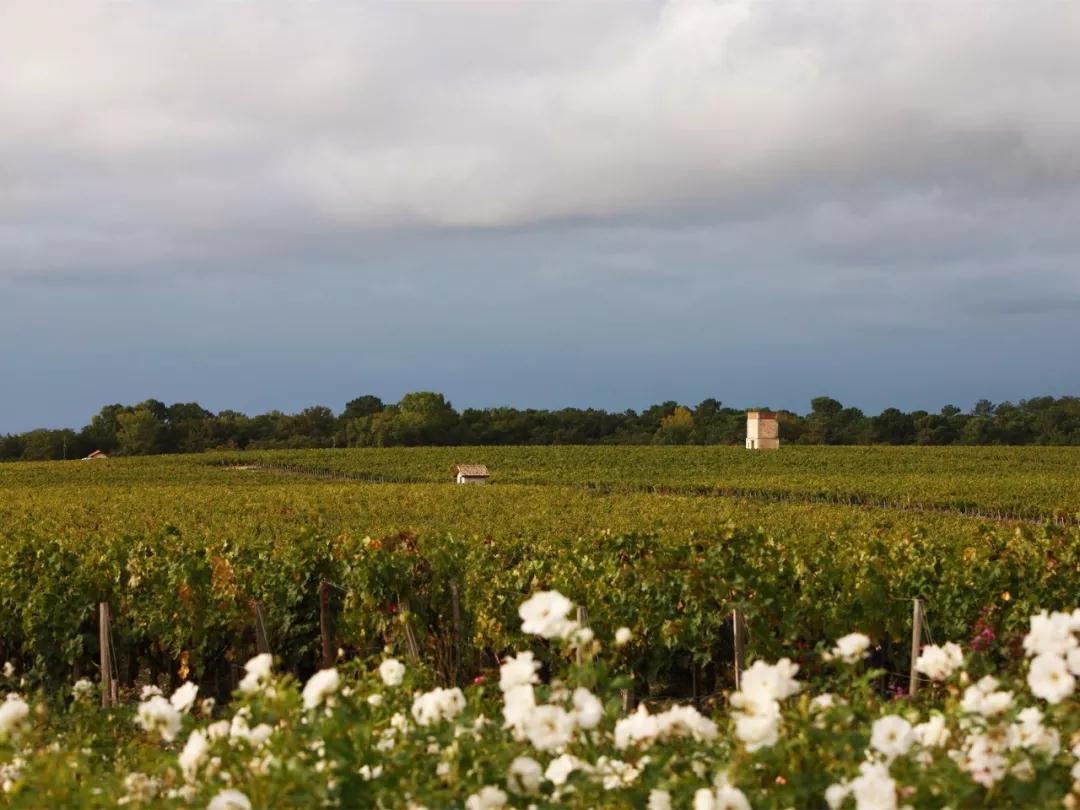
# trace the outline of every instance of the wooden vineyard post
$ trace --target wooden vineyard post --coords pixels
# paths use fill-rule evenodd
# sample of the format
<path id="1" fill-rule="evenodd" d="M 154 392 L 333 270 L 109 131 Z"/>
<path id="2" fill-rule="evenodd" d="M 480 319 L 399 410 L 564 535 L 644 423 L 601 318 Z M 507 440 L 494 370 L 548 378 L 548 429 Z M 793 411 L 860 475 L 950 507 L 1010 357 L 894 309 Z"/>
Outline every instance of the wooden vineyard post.
<path id="1" fill-rule="evenodd" d="M 587 609 L 583 606 L 579 605 L 576 609 L 576 614 L 577 622 L 580 628 L 584 628 L 588 626 L 588 614 Z M 576 661 L 579 666 L 584 663 L 584 653 L 579 644 L 576 651 Z"/>
<path id="2" fill-rule="evenodd" d="M 913 605 L 912 645 L 909 690 L 909 695 L 913 696 L 917 693 L 919 679 L 917 668 L 917 661 L 919 657 L 922 640 L 922 627 L 924 618 L 922 601 L 915 597 Z"/>
<path id="3" fill-rule="evenodd" d="M 398 614 L 403 625 L 403 632 L 405 637 L 406 649 L 406 654 L 411 663 L 418 664 L 420 660 L 420 655 L 419 646 L 414 632 L 409 619 L 410 613 L 407 602 L 403 600 L 399 593 L 398 598 Z"/>
<path id="4" fill-rule="evenodd" d="M 410 623 L 406 620 L 404 629 L 405 633 L 408 656 L 413 664 L 418 664 L 420 660 L 419 646 L 412 627 Z"/>
<path id="5" fill-rule="evenodd" d="M 108 644 L 108 609 L 106 603 L 99 603 L 99 644 L 101 688 L 101 704 L 103 708 L 109 708 L 111 701 L 110 651 Z"/>
<path id="6" fill-rule="evenodd" d="M 460 675 L 462 654 L 462 629 L 459 592 L 457 583 L 452 582 L 450 586 L 452 605 L 452 614 L 454 641 L 452 651 L 452 661 L 451 684 L 457 686 Z"/>
<path id="7" fill-rule="evenodd" d="M 103 708 L 114 706 L 118 701 L 118 685 L 113 676 L 113 655 L 111 641 L 110 613 L 107 603 L 101 602 L 99 606 L 99 640 L 101 685 L 102 689 L 101 698 Z"/>
<path id="8" fill-rule="evenodd" d="M 745 619 L 740 608 L 735 608 L 732 612 L 733 656 L 734 676 L 735 686 L 737 690 L 741 688 L 741 676 L 745 665 L 744 650 Z"/>
<path id="9" fill-rule="evenodd" d="M 330 626 L 329 603 L 329 583 L 324 577 L 320 582 L 319 596 L 320 614 L 320 626 L 322 661 L 322 667 L 327 668 L 332 667 L 334 660 Z"/>
<path id="10" fill-rule="evenodd" d="M 261 602 L 255 600 L 254 607 L 255 633 L 256 649 L 258 654 L 270 654 L 271 651 L 266 630 L 264 615 Z"/>

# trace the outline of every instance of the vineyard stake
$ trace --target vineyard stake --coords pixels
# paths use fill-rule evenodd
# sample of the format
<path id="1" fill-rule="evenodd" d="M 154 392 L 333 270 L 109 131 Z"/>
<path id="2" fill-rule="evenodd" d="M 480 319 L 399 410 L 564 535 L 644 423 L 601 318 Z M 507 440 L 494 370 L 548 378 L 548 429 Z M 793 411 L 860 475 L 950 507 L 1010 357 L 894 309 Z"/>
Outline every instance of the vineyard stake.
<path id="1" fill-rule="evenodd" d="M 588 626 L 588 613 L 586 608 L 582 605 L 578 605 L 576 611 L 577 622 L 580 628 L 584 628 Z M 576 651 L 576 662 L 580 667 L 584 662 L 584 652 L 581 645 L 579 644 Z"/>
<path id="2" fill-rule="evenodd" d="M 451 593 L 453 628 L 454 635 L 452 684 L 457 685 L 460 673 L 462 654 L 462 631 L 459 593 L 457 583 L 451 582 L 450 587 Z"/>
<path id="3" fill-rule="evenodd" d="M 404 625 L 404 632 L 408 657 L 413 664 L 418 664 L 420 660 L 419 646 L 409 619 L 407 610 L 404 610 L 402 615 L 405 620 Z"/>
<path id="4" fill-rule="evenodd" d="M 270 654 L 271 650 L 269 644 L 261 602 L 257 601 L 254 604 L 255 634 L 256 649 L 259 654 Z"/>
<path id="5" fill-rule="evenodd" d="M 398 597 L 397 608 L 400 619 L 403 623 L 403 630 L 405 638 L 407 658 L 414 664 L 418 664 L 420 660 L 419 646 L 409 620 L 410 609 L 407 602 L 403 600 L 399 592 Z"/>
<path id="6" fill-rule="evenodd" d="M 99 606 L 99 640 L 102 695 L 102 707 L 107 708 L 114 705 L 116 690 L 112 675 L 112 654 L 110 638 L 111 634 L 109 609 L 107 603 L 101 602 Z"/>
<path id="7" fill-rule="evenodd" d="M 320 617 L 320 630 L 322 654 L 322 664 L 325 669 L 332 666 L 334 659 L 331 641 L 329 606 L 329 582 L 324 578 L 320 580 L 319 593 Z"/>
<path id="8" fill-rule="evenodd" d="M 913 605 L 912 645 L 909 693 L 912 697 L 917 693 L 919 679 L 917 668 L 917 660 L 919 656 L 922 639 L 923 611 L 922 601 L 915 597 Z"/>
<path id="9" fill-rule="evenodd" d="M 744 645 L 745 619 L 740 608 L 735 608 L 732 612 L 732 621 L 735 685 L 737 690 L 741 688 L 741 676 L 744 666 Z"/>

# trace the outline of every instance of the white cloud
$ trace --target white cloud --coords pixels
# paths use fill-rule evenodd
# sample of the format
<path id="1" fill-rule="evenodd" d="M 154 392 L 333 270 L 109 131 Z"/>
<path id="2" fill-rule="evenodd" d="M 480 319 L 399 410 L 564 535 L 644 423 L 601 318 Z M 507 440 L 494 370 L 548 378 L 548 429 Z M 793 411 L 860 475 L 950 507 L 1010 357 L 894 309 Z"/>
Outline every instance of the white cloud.
<path id="1" fill-rule="evenodd" d="M 555 4 L 133 3 L 46 4 L 16 0 L 0 8 L 0 213 L 23 230 L 16 240 L 0 238 L 0 257 L 9 269 L 40 272 L 71 260 L 45 244 L 137 240 L 149 232 L 166 258 L 194 236 L 227 242 L 246 230 L 272 234 L 271 239 L 386 227 L 510 227 L 582 218 L 655 217 L 704 210 L 738 218 L 793 205 L 872 198 L 893 213 L 913 196 L 948 195 L 963 229 L 965 199 L 1074 191 L 1080 176 L 1080 106 L 1080 6 L 1068 3 L 940 4 L 711 2 Z M 18 245 L 37 239 L 42 250 L 20 251 Z"/>

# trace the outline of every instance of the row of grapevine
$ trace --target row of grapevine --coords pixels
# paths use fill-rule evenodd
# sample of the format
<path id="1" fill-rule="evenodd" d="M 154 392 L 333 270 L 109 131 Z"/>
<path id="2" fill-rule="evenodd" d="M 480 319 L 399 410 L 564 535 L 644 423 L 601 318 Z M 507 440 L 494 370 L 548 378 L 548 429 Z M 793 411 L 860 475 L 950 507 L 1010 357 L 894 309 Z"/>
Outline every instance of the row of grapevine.
<path id="1" fill-rule="evenodd" d="M 308 672 L 319 660 L 319 583 L 333 583 L 334 643 L 355 658 L 376 655 L 388 644 L 402 648 L 407 622 L 430 663 L 447 661 L 446 638 L 455 637 L 458 679 L 492 666 L 520 641 L 515 610 L 524 594 L 555 588 L 589 609 L 590 623 L 601 633 L 627 625 L 639 640 L 630 662 L 644 684 L 678 690 L 699 673 L 708 680 L 731 658 L 728 618 L 734 606 L 743 609 L 750 633 L 749 654 L 774 657 L 858 627 L 878 642 L 881 665 L 903 674 L 912 596 L 925 600 L 933 632 L 964 639 L 984 628 L 1007 640 L 1025 618 L 1044 605 L 1066 603 L 1074 596 L 1080 565 L 1080 533 L 1053 528 L 986 531 L 977 545 L 961 546 L 911 530 L 906 536 L 835 532 L 827 545 L 775 537 L 761 530 L 727 527 L 715 532 L 686 535 L 604 533 L 579 538 L 458 540 L 451 536 L 399 533 L 379 538 L 307 528 L 290 537 L 254 536 L 243 542 L 186 535 L 174 528 L 151 534 L 129 533 L 82 543 L 22 531 L 0 537 L 0 655 L 55 680 L 90 671 L 96 652 L 96 604 L 113 605 L 115 635 L 130 664 L 129 681 L 146 665 L 190 671 L 228 691 L 229 679 L 220 662 L 238 661 L 254 649 L 252 604 L 262 604 L 272 649 L 288 669 Z"/>
<path id="2" fill-rule="evenodd" d="M 410 483 L 450 483 L 450 466 L 460 461 L 480 461 L 491 465 L 494 483 L 543 486 L 577 485 L 622 492 L 651 491 L 685 494 L 744 495 L 840 504 L 948 510 L 992 518 L 1074 522 L 1080 510 L 1080 453 L 1077 448 L 989 448 L 787 447 L 776 453 L 753 453 L 730 447 L 473 447 L 274 451 L 110 460 L 103 463 L 16 464 L 0 466 L 0 488 L 86 486 L 201 485 L 211 480 L 245 488 L 254 475 L 264 482 L 303 472 L 326 479 Z"/>
<path id="3" fill-rule="evenodd" d="M 777 453 L 751 453 L 731 447 L 580 447 L 528 448 L 428 448 L 283 451 L 209 455 L 204 458 L 225 466 L 258 464 L 328 476 L 338 474 L 360 480 L 410 482 L 449 482 L 449 467 L 460 460 L 481 460 L 493 467 L 495 483 L 535 485 L 573 484 L 627 491 L 656 491 L 695 494 L 804 498 L 817 502 L 955 511 L 990 518 L 1076 522 L 1080 509 L 1080 451 L 1074 448 L 1010 448 L 788 447 Z"/>

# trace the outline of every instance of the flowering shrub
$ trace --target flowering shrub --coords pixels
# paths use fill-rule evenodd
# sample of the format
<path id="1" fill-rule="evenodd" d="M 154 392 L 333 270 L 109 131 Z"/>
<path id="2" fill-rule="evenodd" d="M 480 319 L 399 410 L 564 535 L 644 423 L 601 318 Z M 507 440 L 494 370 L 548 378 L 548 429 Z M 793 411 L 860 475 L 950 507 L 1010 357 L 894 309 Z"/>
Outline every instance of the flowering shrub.
<path id="1" fill-rule="evenodd" d="M 881 672 L 868 668 L 862 656 L 870 642 L 848 636 L 820 649 L 817 679 L 805 680 L 799 663 L 756 661 L 745 670 L 725 709 L 714 713 L 657 698 L 625 712 L 619 690 L 626 687 L 624 646 L 580 632 L 561 593 L 536 593 L 520 607 L 536 643 L 503 660 L 496 681 L 462 688 L 434 686 L 426 673 L 389 657 L 371 668 L 357 663 L 321 670 L 302 683 L 275 670 L 269 656 L 253 657 L 234 701 L 222 710 L 199 698 L 199 686 L 187 682 L 167 698 L 151 686 L 134 709 L 100 710 L 82 685 L 68 698 L 52 700 L 18 691 L 19 674 L 8 669 L 0 709 L 0 806 L 194 806 L 220 810 L 302 806 L 398 808 L 629 807 L 711 810 L 757 807 L 901 808 L 994 806 L 1073 807 L 1080 805 L 1080 704 L 1074 692 L 1080 670 L 1080 611 L 1033 615 L 1015 671 L 984 673 L 989 659 L 951 644 L 924 647 L 917 663 L 931 683 L 914 699 L 889 697 L 879 688 Z"/>

